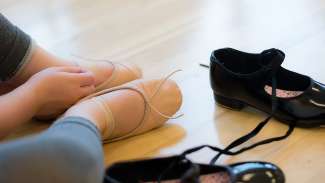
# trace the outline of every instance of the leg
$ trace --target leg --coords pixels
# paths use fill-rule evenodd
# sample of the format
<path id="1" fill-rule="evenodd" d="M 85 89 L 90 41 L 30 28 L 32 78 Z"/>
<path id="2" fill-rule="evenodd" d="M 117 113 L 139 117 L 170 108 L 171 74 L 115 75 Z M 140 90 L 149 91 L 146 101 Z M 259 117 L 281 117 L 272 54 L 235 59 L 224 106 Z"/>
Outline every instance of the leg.
<path id="1" fill-rule="evenodd" d="M 0 147 L 0 182 L 13 183 L 23 182 L 44 183 L 70 183 L 74 182 L 83 183 L 100 183 L 103 181 L 104 169 L 102 149 L 100 137 L 96 127 L 89 121 L 83 118 L 75 117 L 68 117 L 57 122 L 47 131 L 37 136 L 3 144 Z"/>

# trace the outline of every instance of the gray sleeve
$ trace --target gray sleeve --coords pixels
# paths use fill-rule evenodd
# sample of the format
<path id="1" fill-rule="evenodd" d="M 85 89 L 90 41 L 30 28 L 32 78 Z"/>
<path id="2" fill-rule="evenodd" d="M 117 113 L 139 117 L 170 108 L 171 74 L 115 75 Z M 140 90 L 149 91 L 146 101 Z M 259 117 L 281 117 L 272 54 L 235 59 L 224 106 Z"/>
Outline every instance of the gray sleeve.
<path id="1" fill-rule="evenodd" d="M 31 54 L 32 46 L 32 42 L 30 36 L 29 36 L 13 24 L 0 13 L 0 81 L 5 81 L 9 79 L 15 75 L 15 74 L 24 63 Z"/>
<path id="2" fill-rule="evenodd" d="M 72 183 L 76 182 L 81 183 L 102 183 L 104 175 L 104 166 L 102 146 L 100 136 L 95 126 L 85 119 L 76 117 L 69 117 L 57 122 L 47 131 L 39 135 L 0 145 L 0 182 L 13 183 L 33 182 L 34 183 Z"/>

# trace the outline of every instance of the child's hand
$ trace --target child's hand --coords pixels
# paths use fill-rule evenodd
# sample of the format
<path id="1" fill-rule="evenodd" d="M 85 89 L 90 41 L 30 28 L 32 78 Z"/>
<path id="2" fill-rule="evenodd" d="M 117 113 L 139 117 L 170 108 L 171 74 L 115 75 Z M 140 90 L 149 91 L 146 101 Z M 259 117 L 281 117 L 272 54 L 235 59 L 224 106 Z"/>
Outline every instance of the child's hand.
<path id="1" fill-rule="evenodd" d="M 40 111 L 38 115 L 42 115 L 46 116 L 61 113 L 74 104 L 80 99 L 94 92 L 95 90 L 94 82 L 95 80 L 93 74 L 89 72 L 85 71 L 78 67 L 52 67 L 44 70 L 36 74 L 28 80 L 26 84 L 30 84 L 37 97 L 39 100 Z"/>

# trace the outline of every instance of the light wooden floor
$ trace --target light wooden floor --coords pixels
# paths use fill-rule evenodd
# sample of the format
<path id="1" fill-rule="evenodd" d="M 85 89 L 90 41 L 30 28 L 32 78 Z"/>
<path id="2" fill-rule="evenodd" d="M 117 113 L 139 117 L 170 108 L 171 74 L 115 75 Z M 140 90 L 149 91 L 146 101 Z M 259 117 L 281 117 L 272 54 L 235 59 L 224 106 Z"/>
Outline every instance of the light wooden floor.
<path id="1" fill-rule="evenodd" d="M 188 148 L 203 144 L 210 144 L 222 147 L 234 139 L 250 131 L 265 115 L 252 109 L 236 112 L 219 107 L 214 104 L 208 78 L 208 70 L 198 66 L 199 62 L 207 63 L 212 50 L 224 47 L 232 47 L 246 51 L 257 52 L 273 47 L 279 48 L 285 51 L 287 55 L 285 67 L 311 76 L 318 81 L 325 82 L 325 0 L 275 0 L 269 1 L 251 0 L 94 0 L 0 0 L 0 11 L 33 37 L 40 45 L 61 56 L 73 59 L 74 54 L 92 58 L 105 58 L 118 62 L 132 61 L 142 67 L 146 78 L 162 77 L 176 69 L 183 69 L 184 71 L 174 76 L 183 90 L 184 102 L 181 112 L 186 115 L 179 119 L 171 121 L 162 128 L 143 135 L 104 146 L 106 165 L 121 160 L 175 154 Z M 325 181 L 325 129 L 297 129 L 288 140 L 267 145 L 235 157 L 223 157 L 219 163 L 228 163 L 240 161 L 255 160 L 271 161 L 283 168 L 289 183 L 321 183 Z M 287 127 L 274 120 L 254 141 L 284 133 Z M 14 137 L 37 132 L 46 128 L 48 124 L 34 122 L 21 128 L 15 133 Z M 213 156 L 213 152 L 205 150 L 192 156 L 196 161 L 207 162 Z"/>

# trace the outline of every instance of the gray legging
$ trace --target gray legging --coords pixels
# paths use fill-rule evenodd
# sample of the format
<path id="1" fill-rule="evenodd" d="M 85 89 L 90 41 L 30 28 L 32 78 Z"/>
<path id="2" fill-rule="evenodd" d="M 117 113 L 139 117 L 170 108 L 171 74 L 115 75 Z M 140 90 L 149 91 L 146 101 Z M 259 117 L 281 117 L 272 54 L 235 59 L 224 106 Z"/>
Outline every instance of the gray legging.
<path id="1" fill-rule="evenodd" d="M 103 182 L 104 172 L 103 155 L 100 135 L 96 127 L 89 121 L 85 119 L 77 117 L 69 117 L 56 122 L 46 131 L 38 135 L 10 142 L 0 144 L 0 182 L 5 183 L 99 183 Z M 30 37 L 11 23 L 0 13 L 0 81 L 5 81 L 9 79 L 28 61 L 31 54 L 32 47 L 32 42 Z"/>
<path id="2" fill-rule="evenodd" d="M 103 182 L 104 171 L 103 156 L 100 135 L 95 126 L 85 119 L 77 117 L 71 117 L 57 121 L 51 128 L 39 135 L 11 142 L 0 144 L 0 182 L 3 183 L 87 183 L 99 183 Z"/>

